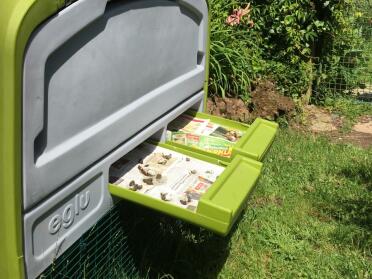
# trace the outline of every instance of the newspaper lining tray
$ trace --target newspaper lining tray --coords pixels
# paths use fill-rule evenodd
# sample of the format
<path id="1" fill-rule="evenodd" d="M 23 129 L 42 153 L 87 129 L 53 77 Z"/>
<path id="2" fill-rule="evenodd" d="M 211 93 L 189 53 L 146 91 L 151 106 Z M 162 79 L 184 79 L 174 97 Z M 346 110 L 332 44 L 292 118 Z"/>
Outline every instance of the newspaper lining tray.
<path id="1" fill-rule="evenodd" d="M 124 173 L 120 178 L 116 170 L 110 168 L 111 182 L 109 185 L 109 190 L 112 195 L 135 202 L 211 230 L 219 234 L 224 235 L 228 234 L 233 224 L 236 220 L 244 206 L 246 201 L 260 174 L 261 170 L 262 164 L 238 155 L 225 167 L 219 166 L 219 161 L 206 156 L 194 154 L 176 147 L 166 148 L 164 144 L 152 145 L 147 143 L 140 148 L 146 147 L 148 154 L 143 158 L 143 152 L 139 157 L 135 155 L 135 150 L 122 158 L 129 164 L 123 168 Z M 196 191 L 192 193 L 197 195 L 191 197 L 190 201 L 184 204 L 179 201 L 185 197 L 184 192 L 190 190 L 194 190 L 198 187 L 179 187 L 180 191 L 175 190 L 168 198 L 164 198 L 161 193 L 166 191 L 163 183 L 154 182 L 155 185 L 149 185 L 152 190 L 147 192 L 148 185 L 144 185 L 143 178 L 147 175 L 139 175 L 138 165 L 150 165 L 149 161 L 153 159 L 160 154 L 168 156 L 170 153 L 175 161 L 182 164 L 170 169 L 174 172 L 177 168 L 181 178 L 184 177 L 190 173 L 190 169 L 184 168 L 185 164 L 196 164 L 198 175 L 210 171 L 208 179 L 211 183 L 200 192 Z M 165 171 L 161 174 L 166 178 L 170 177 L 168 182 L 177 181 L 175 173 L 171 173 Z M 140 189 L 134 189 L 133 185 L 141 185 Z M 153 177 L 157 175 L 155 170 Z M 149 152 L 152 148 L 153 152 Z M 191 170 L 195 170 L 192 166 Z"/>
<path id="2" fill-rule="evenodd" d="M 256 160 L 261 161 L 274 140 L 278 127 L 277 123 L 257 118 L 252 125 L 249 125 L 199 112 L 189 111 L 186 115 L 181 115 L 179 119 L 189 117 L 189 121 L 182 130 L 186 135 L 187 139 L 181 139 L 180 133 L 173 131 L 178 126 L 171 123 L 168 128 L 167 139 L 167 145 L 171 145 L 191 151 L 207 155 L 225 162 L 230 162 L 237 154 Z M 204 120 L 209 124 L 229 131 L 233 131 L 241 135 L 230 142 L 230 150 L 219 150 L 218 144 L 215 144 L 216 138 L 211 134 L 205 133 L 205 127 L 202 123 L 198 126 L 197 120 L 201 122 Z M 225 141 L 217 137 L 220 143 Z M 210 146 L 214 146 L 215 150 L 211 150 Z M 205 143 L 206 149 L 201 142 Z M 175 122 L 180 121 L 176 119 Z"/>

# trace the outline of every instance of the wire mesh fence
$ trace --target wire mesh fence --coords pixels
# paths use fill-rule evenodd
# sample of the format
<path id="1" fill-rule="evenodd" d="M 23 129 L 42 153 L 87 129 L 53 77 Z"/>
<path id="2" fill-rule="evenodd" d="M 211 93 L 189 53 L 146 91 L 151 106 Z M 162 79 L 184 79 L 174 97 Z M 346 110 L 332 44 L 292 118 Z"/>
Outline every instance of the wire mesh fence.
<path id="1" fill-rule="evenodd" d="M 45 270 L 37 279 L 80 279 L 85 278 L 89 279 L 100 278 L 139 278 L 128 243 L 126 227 L 121 216 L 122 204 L 118 204 L 112 209 L 87 232 Z"/>
<path id="2" fill-rule="evenodd" d="M 322 96 L 336 97 L 339 96 L 352 96 L 364 101 L 372 101 L 372 16 L 367 15 L 358 19 L 355 24 L 354 32 L 357 32 L 356 37 L 360 37 L 361 41 L 360 47 L 356 49 L 346 49 L 341 57 L 336 56 L 332 59 L 327 61 L 322 61 L 318 58 L 313 60 L 316 62 L 314 63 L 315 71 L 313 89 L 313 96 L 317 97 Z M 372 10 L 371 2 L 369 8 Z"/>

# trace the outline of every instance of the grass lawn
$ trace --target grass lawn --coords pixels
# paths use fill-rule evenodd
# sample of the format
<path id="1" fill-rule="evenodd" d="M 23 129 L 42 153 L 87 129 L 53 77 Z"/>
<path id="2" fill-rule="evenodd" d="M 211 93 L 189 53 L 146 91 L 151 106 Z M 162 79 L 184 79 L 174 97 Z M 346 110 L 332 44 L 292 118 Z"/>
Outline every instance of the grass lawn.
<path id="1" fill-rule="evenodd" d="M 133 205 L 128 205 L 128 209 L 134 216 L 129 241 L 135 252 L 135 260 L 140 267 L 143 275 L 153 278 L 296 278 L 300 277 L 313 278 L 372 278 L 372 150 L 364 150 L 348 145 L 333 145 L 326 139 L 301 134 L 282 129 L 264 162 L 264 171 L 245 211 L 229 237 L 222 238 L 200 229 L 173 219 Z"/>

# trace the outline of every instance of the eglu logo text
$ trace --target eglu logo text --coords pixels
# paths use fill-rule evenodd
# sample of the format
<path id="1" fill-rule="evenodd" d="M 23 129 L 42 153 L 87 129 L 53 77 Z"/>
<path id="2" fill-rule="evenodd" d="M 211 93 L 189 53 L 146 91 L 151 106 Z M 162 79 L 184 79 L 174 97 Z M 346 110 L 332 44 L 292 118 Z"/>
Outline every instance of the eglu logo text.
<path id="1" fill-rule="evenodd" d="M 86 191 L 85 193 L 81 193 L 76 195 L 72 201 L 68 204 L 66 206 L 63 210 L 61 214 L 57 214 L 53 216 L 49 222 L 48 226 L 48 230 L 51 235 L 56 234 L 62 227 L 67 229 L 74 223 L 75 217 L 79 215 L 79 214 L 83 214 L 89 205 L 90 201 L 90 191 Z"/>

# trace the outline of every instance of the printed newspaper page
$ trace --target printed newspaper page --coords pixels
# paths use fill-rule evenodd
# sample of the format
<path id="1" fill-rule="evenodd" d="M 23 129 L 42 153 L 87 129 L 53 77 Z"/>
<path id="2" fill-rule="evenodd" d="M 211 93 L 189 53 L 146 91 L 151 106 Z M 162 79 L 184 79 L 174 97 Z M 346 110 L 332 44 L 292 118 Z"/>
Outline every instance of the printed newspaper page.
<path id="1" fill-rule="evenodd" d="M 222 138 L 210 136 L 201 135 L 193 134 L 188 134 L 181 132 L 172 132 L 167 135 L 167 140 L 177 143 L 192 147 L 201 149 L 205 151 L 225 157 L 230 157 L 232 153 L 232 150 L 234 143 L 231 142 Z"/>
<path id="2" fill-rule="evenodd" d="M 232 154 L 232 149 L 235 143 L 242 137 L 243 133 L 242 131 L 234 130 L 230 130 L 217 124 L 212 122 L 208 119 L 203 119 L 195 118 L 186 114 L 183 114 L 172 122 L 171 123 L 168 128 L 167 136 L 167 140 L 188 146 L 201 149 L 224 157 L 230 157 Z"/>
<path id="3" fill-rule="evenodd" d="M 177 118 L 169 124 L 168 129 L 172 131 L 180 131 L 186 133 L 191 133 L 202 134 L 209 122 L 209 120 L 207 119 L 203 119 L 195 118 L 191 116 L 186 114 L 182 114 Z"/>
<path id="4" fill-rule="evenodd" d="M 148 143 L 144 143 L 126 155 L 112 166 L 110 170 L 110 182 L 125 188 L 142 193 L 149 196 L 169 202 L 173 204 L 195 212 L 200 198 L 216 180 L 219 175 L 224 171 L 223 167 L 208 163 L 194 158 L 190 158 L 185 155 L 160 147 Z"/>

